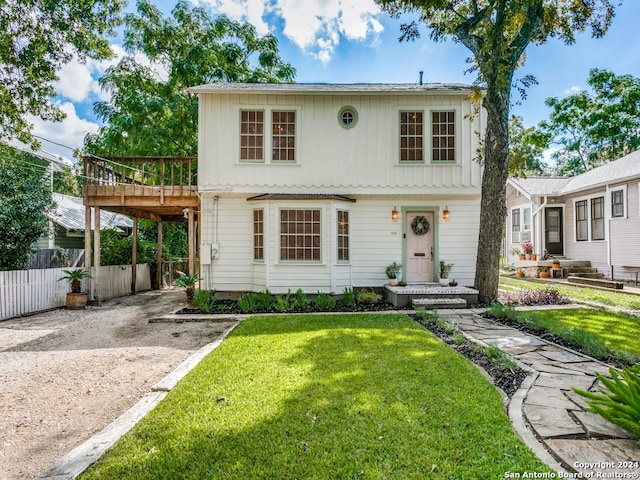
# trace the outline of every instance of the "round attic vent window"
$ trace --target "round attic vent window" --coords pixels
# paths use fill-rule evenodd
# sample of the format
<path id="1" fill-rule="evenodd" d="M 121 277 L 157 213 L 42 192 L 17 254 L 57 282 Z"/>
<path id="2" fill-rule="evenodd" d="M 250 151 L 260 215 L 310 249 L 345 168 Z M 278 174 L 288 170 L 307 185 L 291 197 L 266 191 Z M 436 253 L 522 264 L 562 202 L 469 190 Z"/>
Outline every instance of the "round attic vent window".
<path id="1" fill-rule="evenodd" d="M 356 110 L 352 107 L 348 106 L 344 106 L 340 111 L 338 115 L 339 122 L 342 127 L 347 128 L 351 128 L 355 126 L 357 122 L 358 118 Z"/>

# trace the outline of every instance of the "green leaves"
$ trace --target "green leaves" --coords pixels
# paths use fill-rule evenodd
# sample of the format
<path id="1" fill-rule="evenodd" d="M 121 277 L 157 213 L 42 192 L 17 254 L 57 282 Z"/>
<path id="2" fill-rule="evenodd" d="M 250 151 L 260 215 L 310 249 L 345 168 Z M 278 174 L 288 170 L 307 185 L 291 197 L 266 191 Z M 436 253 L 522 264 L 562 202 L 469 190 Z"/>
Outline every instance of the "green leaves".
<path id="1" fill-rule="evenodd" d="M 185 1 L 178 2 L 168 19 L 148 0 L 139 0 L 137 4 L 138 13 L 125 16 L 125 47 L 129 55 L 117 65 L 108 69 L 100 81 L 101 86 L 112 95 L 109 101 L 95 103 L 94 110 L 97 116 L 107 124 L 97 134 L 85 138 L 85 150 L 98 155 L 193 156 L 197 154 L 197 98 L 185 90 L 189 87 L 219 81 L 242 82 L 288 82 L 295 78 L 295 69 L 279 57 L 277 39 L 269 34 L 261 38 L 252 25 L 234 21 L 224 16 L 212 18 L 205 9 L 191 6 Z M 141 52 L 152 62 L 151 66 L 144 66 L 138 61 Z"/>
<path id="2" fill-rule="evenodd" d="M 552 143 L 561 148 L 553 155 L 558 165 L 556 174 L 576 175 L 632 152 L 640 147 L 640 80 L 630 75 L 616 75 L 612 71 L 592 69 L 589 74 L 588 83 L 594 93 L 583 91 L 561 98 L 554 97 L 547 99 L 546 104 L 553 109 L 549 121 L 541 122 L 540 129 L 550 138 Z"/>
<path id="3" fill-rule="evenodd" d="M 48 222 L 45 212 L 53 206 L 50 187 L 45 172 L 46 164 L 33 156 L 4 145 L 0 145 L 0 191 L 4 193 L 0 197 L 0 262 L 0 270 L 8 270 L 23 269 L 31 252 L 33 243 L 47 234 Z"/>
<path id="4" fill-rule="evenodd" d="M 37 148 L 38 143 L 31 135 L 32 126 L 27 119 L 28 114 L 47 120 L 61 121 L 65 114 L 50 100 L 55 94 L 53 83 L 57 80 L 57 71 L 75 56 L 82 60 L 88 57 L 99 59 L 111 57 L 108 40 L 102 35 L 114 33 L 114 29 L 120 22 L 119 13 L 124 4 L 125 0 L 88 0 L 80 2 L 76 0 L 62 0 L 53 2 L 45 0 L 9 0 L 3 3 L 0 14 L 0 137 L 13 136 Z"/>
<path id="5" fill-rule="evenodd" d="M 599 389 L 600 393 L 596 393 L 585 391 L 572 387 L 575 392 L 588 399 L 587 402 L 590 406 L 589 411 L 600 415 L 607 420 L 635 435 L 640 436 L 640 364 L 629 367 L 622 367 L 621 373 L 610 367 L 611 380 L 597 373 L 597 377 L 604 387 Z"/>

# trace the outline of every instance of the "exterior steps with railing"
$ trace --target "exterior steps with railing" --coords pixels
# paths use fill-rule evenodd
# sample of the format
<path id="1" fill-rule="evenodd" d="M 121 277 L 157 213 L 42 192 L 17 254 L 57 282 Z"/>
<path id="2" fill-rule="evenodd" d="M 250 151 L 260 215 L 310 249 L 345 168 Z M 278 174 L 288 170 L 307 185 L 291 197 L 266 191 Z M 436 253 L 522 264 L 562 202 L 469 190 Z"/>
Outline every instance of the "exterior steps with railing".
<path id="1" fill-rule="evenodd" d="M 478 302 L 478 291 L 472 288 L 463 286 L 441 286 L 435 283 L 427 283 L 425 284 L 410 284 L 406 286 L 395 286 L 385 285 L 384 289 L 385 299 L 397 307 L 404 308 L 415 308 L 419 306 L 423 306 L 428 309 L 445 308 L 465 308 Z"/>

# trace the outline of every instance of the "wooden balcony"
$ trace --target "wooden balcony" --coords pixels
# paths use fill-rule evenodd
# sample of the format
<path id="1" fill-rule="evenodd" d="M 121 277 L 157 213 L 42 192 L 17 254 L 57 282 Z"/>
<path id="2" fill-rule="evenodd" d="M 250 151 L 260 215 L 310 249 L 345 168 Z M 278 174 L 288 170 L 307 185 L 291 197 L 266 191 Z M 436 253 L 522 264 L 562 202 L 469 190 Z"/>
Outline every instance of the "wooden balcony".
<path id="1" fill-rule="evenodd" d="M 197 158 L 193 157 L 182 158 L 168 157 L 106 158 L 84 157 L 84 184 L 83 193 L 85 206 L 93 206 L 134 217 L 151 219 L 158 221 L 185 221 L 185 209 L 199 210 L 199 198 L 197 194 Z"/>

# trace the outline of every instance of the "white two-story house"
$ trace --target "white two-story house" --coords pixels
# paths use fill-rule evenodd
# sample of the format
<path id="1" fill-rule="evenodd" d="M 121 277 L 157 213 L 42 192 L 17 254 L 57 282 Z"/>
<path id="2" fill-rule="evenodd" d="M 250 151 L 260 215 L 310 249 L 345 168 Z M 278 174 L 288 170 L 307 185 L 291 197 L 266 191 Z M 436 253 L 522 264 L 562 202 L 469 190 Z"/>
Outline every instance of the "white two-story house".
<path id="1" fill-rule="evenodd" d="M 385 267 L 394 261 L 403 264 L 402 278 L 409 283 L 437 282 L 439 259 L 455 264 L 450 275 L 462 285 L 473 284 L 478 239 L 482 166 L 473 158 L 485 128 L 485 114 L 473 115 L 472 86 L 457 84 L 265 84 L 217 83 L 189 89 L 199 95 L 199 128 L 200 262 L 201 287 L 222 292 L 261 291 L 280 293 L 302 289 L 308 293 L 342 293 L 345 287 L 380 287 L 386 283 Z"/>

